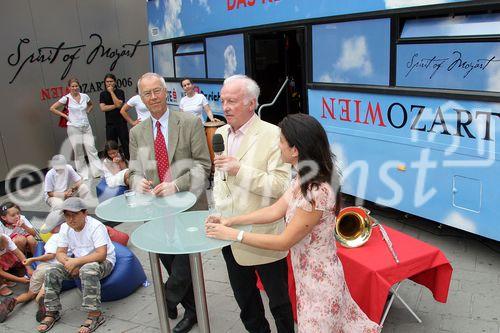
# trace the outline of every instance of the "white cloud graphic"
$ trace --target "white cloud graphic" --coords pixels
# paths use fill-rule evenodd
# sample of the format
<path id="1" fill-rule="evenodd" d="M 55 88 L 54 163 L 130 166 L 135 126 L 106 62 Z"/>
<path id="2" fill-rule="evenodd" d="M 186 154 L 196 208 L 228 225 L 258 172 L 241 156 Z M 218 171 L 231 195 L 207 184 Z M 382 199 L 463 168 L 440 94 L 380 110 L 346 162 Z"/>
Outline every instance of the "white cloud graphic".
<path id="1" fill-rule="evenodd" d="M 444 0 L 385 0 L 385 3 L 386 9 L 389 9 L 406 7 L 420 6 L 438 4 L 447 3 L 450 1 Z"/>
<path id="2" fill-rule="evenodd" d="M 237 66 L 236 52 L 234 46 L 232 45 L 228 45 L 225 50 L 224 53 L 224 61 L 225 65 L 224 72 L 224 78 L 226 78 L 235 74 Z"/>
<path id="3" fill-rule="evenodd" d="M 162 0 L 165 4 L 165 10 L 163 20 L 163 26 L 159 27 L 161 31 L 160 36 L 163 38 L 170 38 L 179 36 L 183 36 L 185 34 L 182 25 L 182 23 L 179 17 L 182 9 L 182 0 Z M 153 28 L 158 28 L 150 25 L 149 28 L 149 32 Z M 158 7 L 157 3 L 154 4 L 159 8 Z"/>
<path id="4" fill-rule="evenodd" d="M 211 9 L 208 3 L 208 0 L 198 0 L 198 4 L 206 10 L 208 14 L 211 14 Z M 191 4 L 195 1 L 194 0 L 190 0 Z"/>
<path id="5" fill-rule="evenodd" d="M 329 72 L 328 74 L 327 72 L 325 73 L 324 73 L 320 76 L 319 81 L 322 82 L 328 83 L 332 83 L 334 82 L 332 77 Z"/>
<path id="6" fill-rule="evenodd" d="M 367 44 L 365 36 L 357 36 L 344 40 L 342 44 L 342 49 L 340 58 L 335 65 L 335 69 L 342 71 L 347 71 L 355 69 L 361 71 L 358 73 L 362 76 L 369 76 L 373 73 L 373 69 L 372 64 L 369 57 Z"/>
<path id="7" fill-rule="evenodd" d="M 471 220 L 466 218 L 460 214 L 456 212 L 453 212 L 443 219 L 443 223 L 450 226 L 466 231 L 477 234 L 477 227 L 475 222 Z"/>

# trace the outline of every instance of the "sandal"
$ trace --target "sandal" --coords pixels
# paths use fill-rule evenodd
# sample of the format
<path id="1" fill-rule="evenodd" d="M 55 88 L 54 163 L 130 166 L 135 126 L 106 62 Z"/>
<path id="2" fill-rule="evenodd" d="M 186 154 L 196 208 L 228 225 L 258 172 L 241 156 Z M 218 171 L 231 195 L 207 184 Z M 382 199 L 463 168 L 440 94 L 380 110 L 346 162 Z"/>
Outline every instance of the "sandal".
<path id="1" fill-rule="evenodd" d="M 13 292 L 12 290 L 8 288 L 6 284 L 5 284 L 1 286 L 0 287 L 0 296 L 9 296 L 13 294 Z"/>
<path id="2" fill-rule="evenodd" d="M 38 307 L 38 309 L 35 316 L 37 322 L 41 323 L 44 318 L 45 318 L 47 310 L 44 304 L 44 298 L 43 296 L 37 301 Z"/>
<path id="3" fill-rule="evenodd" d="M 56 322 L 60 320 L 61 318 L 60 314 L 57 310 L 56 312 L 47 312 L 44 319 L 41 322 L 39 326 L 41 325 L 45 325 L 46 327 L 45 329 L 41 329 L 37 328 L 37 331 L 41 333 L 47 332 L 51 329 L 52 329 Z M 50 318 L 52 319 L 47 319 Z"/>
<path id="4" fill-rule="evenodd" d="M 16 303 L 15 299 L 11 297 L 6 297 L 0 304 L 0 323 L 3 323 L 6 319 L 8 315 L 14 308 Z"/>
<path id="5" fill-rule="evenodd" d="M 106 321 L 106 319 L 102 313 L 100 315 L 96 316 L 91 316 L 89 315 L 85 321 L 80 327 L 79 331 L 77 332 L 82 332 L 82 328 L 86 328 L 87 329 L 84 333 L 89 333 L 93 332 L 101 325 Z"/>

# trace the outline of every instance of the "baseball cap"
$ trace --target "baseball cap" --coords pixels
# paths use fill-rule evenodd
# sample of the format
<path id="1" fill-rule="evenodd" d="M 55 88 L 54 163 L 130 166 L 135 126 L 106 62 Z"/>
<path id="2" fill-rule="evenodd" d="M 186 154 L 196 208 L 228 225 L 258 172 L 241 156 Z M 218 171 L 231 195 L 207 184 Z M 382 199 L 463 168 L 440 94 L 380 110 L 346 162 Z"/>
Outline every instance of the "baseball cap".
<path id="1" fill-rule="evenodd" d="M 65 219 L 62 210 L 58 209 L 50 212 L 46 218 L 45 223 L 41 226 L 40 231 L 42 233 L 46 233 L 50 232 L 55 228 L 65 222 Z"/>
<path id="2" fill-rule="evenodd" d="M 80 211 L 85 210 L 89 207 L 85 204 L 83 200 L 77 197 L 70 197 L 65 200 L 60 208 L 63 211 L 79 212 Z"/>
<path id="3" fill-rule="evenodd" d="M 65 155 L 59 154 L 53 156 L 50 162 L 51 167 L 55 168 L 56 169 L 62 169 L 66 167 L 67 162 L 64 156 Z"/>

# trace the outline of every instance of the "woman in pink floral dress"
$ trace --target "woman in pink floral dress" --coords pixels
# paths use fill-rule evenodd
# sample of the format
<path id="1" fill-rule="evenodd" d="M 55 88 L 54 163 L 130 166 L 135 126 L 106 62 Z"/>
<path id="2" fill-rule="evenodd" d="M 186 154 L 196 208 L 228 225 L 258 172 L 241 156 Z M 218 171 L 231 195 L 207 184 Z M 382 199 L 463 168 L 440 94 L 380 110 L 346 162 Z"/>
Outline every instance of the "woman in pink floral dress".
<path id="1" fill-rule="evenodd" d="M 338 189 L 339 178 L 325 131 L 318 121 L 306 114 L 288 115 L 280 124 L 281 131 L 280 148 L 283 160 L 293 165 L 298 174 L 288 191 L 273 205 L 245 215 L 228 218 L 208 217 L 206 225 L 206 233 L 208 237 L 239 241 L 245 244 L 261 248 L 277 250 L 290 250 L 296 285 L 296 289 L 299 333 L 373 333 L 381 331 L 379 325 L 369 319 L 352 298 L 346 284 L 342 265 L 337 255 L 334 235 L 335 219 L 339 204 L 339 198 L 332 188 Z M 229 226 L 235 225 L 271 223 L 284 216 L 287 226 L 281 235 L 256 234 L 249 232 L 244 233 Z"/>

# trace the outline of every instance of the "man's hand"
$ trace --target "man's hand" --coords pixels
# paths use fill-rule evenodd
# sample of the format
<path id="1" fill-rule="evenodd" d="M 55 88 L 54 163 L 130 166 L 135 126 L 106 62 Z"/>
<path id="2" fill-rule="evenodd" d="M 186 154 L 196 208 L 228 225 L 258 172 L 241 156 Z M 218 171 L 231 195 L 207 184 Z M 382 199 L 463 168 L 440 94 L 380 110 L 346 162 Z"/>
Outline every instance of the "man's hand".
<path id="1" fill-rule="evenodd" d="M 151 193 L 152 187 L 153 182 L 144 178 L 138 183 L 137 184 L 137 188 L 135 188 L 136 191 L 140 193 Z"/>
<path id="2" fill-rule="evenodd" d="M 225 156 L 219 155 L 221 156 L 215 156 L 214 161 L 214 165 L 216 169 L 227 173 L 228 175 L 235 176 L 238 172 L 240 168 L 240 163 L 235 157 L 231 156 Z"/>
<path id="3" fill-rule="evenodd" d="M 174 182 L 163 182 L 156 186 L 152 191 L 152 193 L 156 196 L 162 197 L 167 196 L 173 194 L 177 192 L 177 189 Z"/>
<path id="4" fill-rule="evenodd" d="M 75 273 L 78 273 L 80 268 L 80 265 L 77 259 L 78 258 L 69 258 L 64 262 L 64 266 L 66 270 L 70 275 L 75 276 Z"/>
<path id="5" fill-rule="evenodd" d="M 108 85 L 106 88 L 106 89 L 109 93 L 113 93 L 114 89 L 113 85 Z"/>

